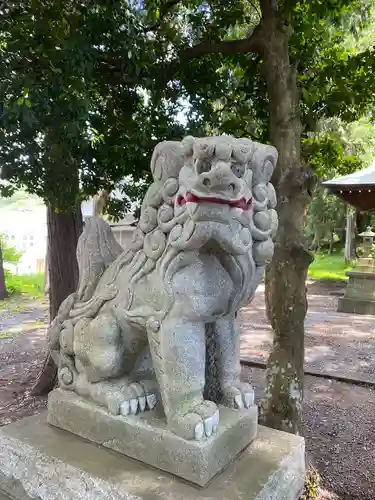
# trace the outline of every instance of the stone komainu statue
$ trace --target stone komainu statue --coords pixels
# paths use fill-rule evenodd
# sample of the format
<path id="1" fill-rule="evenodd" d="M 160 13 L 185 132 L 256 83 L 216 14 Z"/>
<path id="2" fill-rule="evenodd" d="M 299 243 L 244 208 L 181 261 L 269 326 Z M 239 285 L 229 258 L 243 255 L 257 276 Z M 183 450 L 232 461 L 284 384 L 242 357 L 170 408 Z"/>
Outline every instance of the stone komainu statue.
<path id="1" fill-rule="evenodd" d="M 270 179 L 277 160 L 277 151 L 273 147 L 227 136 L 199 138 L 186 137 L 182 142 L 162 142 L 156 146 L 151 162 L 154 183 L 149 187 L 142 204 L 140 220 L 129 249 L 124 251 L 115 240 L 108 224 L 99 218 L 89 218 L 78 243 L 77 253 L 80 275 L 78 290 L 64 301 L 57 316 L 50 327 L 48 337 L 51 353 L 58 366 L 58 378 L 61 389 L 71 390 L 107 408 L 112 414 L 125 416 L 152 409 L 160 399 L 169 428 L 184 439 L 200 439 L 215 433 L 219 424 L 218 403 L 234 408 L 246 408 L 253 404 L 254 394 L 251 385 L 240 382 L 240 337 L 236 311 L 251 300 L 262 275 L 265 263 L 271 259 L 273 252 L 273 238 L 277 230 L 276 195 Z"/>

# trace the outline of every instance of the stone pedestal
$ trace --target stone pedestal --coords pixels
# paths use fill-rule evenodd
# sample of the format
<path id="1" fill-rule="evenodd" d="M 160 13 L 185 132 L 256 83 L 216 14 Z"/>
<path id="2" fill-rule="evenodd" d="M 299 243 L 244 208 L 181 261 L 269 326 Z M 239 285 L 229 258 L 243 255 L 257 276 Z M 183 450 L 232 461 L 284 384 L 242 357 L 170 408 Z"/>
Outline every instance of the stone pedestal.
<path id="1" fill-rule="evenodd" d="M 304 453 L 304 442 L 302 438 L 259 426 L 257 439 L 221 473 L 203 489 L 100 446 L 88 442 L 72 434 L 47 425 L 46 414 L 40 414 L 0 428 L 0 498 L 15 500 L 172 500 L 297 500 L 303 488 L 305 470 Z"/>
<path id="2" fill-rule="evenodd" d="M 79 396 L 72 392 L 56 389 L 48 397 L 48 422 L 53 425 L 144 463 L 187 480 L 200 486 L 204 486 L 238 456 L 255 438 L 257 431 L 257 407 L 239 411 L 228 408 L 220 407 L 220 424 L 217 434 L 199 441 L 187 441 L 172 433 L 166 426 L 165 418 L 158 404 L 154 410 L 126 417 L 113 415 L 104 409 Z"/>
<path id="3" fill-rule="evenodd" d="M 361 259 L 355 269 L 347 273 L 349 279 L 345 293 L 345 296 L 339 299 L 338 308 L 338 312 L 342 312 L 358 314 L 368 314 L 375 315 L 375 268 L 367 262 L 369 259 Z"/>

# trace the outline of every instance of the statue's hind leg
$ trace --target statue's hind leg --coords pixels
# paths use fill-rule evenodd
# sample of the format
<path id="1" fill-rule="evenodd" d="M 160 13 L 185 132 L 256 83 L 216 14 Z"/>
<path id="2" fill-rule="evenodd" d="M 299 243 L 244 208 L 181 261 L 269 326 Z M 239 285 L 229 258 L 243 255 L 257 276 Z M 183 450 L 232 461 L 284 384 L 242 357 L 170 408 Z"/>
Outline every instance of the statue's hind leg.
<path id="1" fill-rule="evenodd" d="M 151 407 L 155 404 L 155 387 L 149 380 L 134 380 L 131 373 L 134 369 L 137 359 L 147 343 L 146 332 L 133 328 L 131 324 L 120 327 L 116 318 L 110 313 L 102 313 L 90 322 L 86 321 L 77 324 L 75 328 L 74 343 L 75 362 L 78 373 L 75 389 L 78 394 L 92 399 L 99 404 L 106 407 L 111 413 L 124 415 L 133 414 Z"/>
<path id="2" fill-rule="evenodd" d="M 82 320 L 77 323 L 74 330 L 74 351 L 77 367 L 81 373 L 85 374 L 88 381 L 94 383 L 99 381 L 118 377 L 124 374 L 126 370 L 124 348 L 121 341 L 120 329 L 116 317 L 109 313 L 104 313 L 91 320 Z"/>
<path id="3" fill-rule="evenodd" d="M 141 387 L 144 394 L 146 409 L 153 409 L 160 398 L 160 390 L 156 378 L 149 345 L 147 345 L 138 358 L 134 367 L 130 375 L 130 379 L 132 382 L 132 386 L 136 384 Z"/>

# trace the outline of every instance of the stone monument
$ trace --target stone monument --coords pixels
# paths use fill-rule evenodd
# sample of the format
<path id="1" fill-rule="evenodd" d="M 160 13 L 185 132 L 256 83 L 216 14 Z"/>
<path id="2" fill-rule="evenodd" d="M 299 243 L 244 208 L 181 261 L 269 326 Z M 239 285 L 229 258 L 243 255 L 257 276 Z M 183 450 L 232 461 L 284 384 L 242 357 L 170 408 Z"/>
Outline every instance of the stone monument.
<path id="1" fill-rule="evenodd" d="M 77 253 L 80 275 L 77 291 L 64 301 L 48 332 L 49 348 L 58 367 L 59 387 L 49 395 L 47 420 L 50 428 L 35 418 L 26 426 L 0 434 L 0 447 L 6 443 L 8 461 L 12 463 L 15 434 L 22 443 L 28 430 L 45 425 L 44 433 L 53 442 L 60 439 L 71 452 L 58 456 L 60 467 L 75 467 L 71 473 L 76 480 L 85 468 L 86 498 L 111 498 L 150 499 L 167 498 L 165 472 L 178 478 L 168 480 L 168 499 L 229 498 L 297 500 L 304 480 L 303 439 L 257 426 L 257 409 L 252 386 L 240 380 L 240 338 L 237 311 L 252 300 L 266 264 L 272 257 L 274 236 L 277 230 L 276 195 L 270 179 L 277 160 L 276 148 L 243 139 L 222 136 L 205 138 L 186 137 L 182 142 L 163 142 L 156 147 L 151 162 L 153 181 L 144 198 L 139 222 L 130 247 L 125 251 L 119 246 L 106 222 L 97 218 L 89 218 L 78 243 Z M 35 498 L 62 499 L 81 498 L 77 492 L 72 496 L 68 487 L 58 496 L 51 485 L 52 471 L 39 473 L 38 488 L 26 456 L 29 444 L 24 443 L 21 481 L 15 472 L 0 466 L 0 477 L 16 479 L 28 494 L 49 491 L 49 495 Z M 105 450 L 81 440 L 75 435 L 116 452 L 116 471 L 123 466 L 121 479 L 95 476 L 84 459 L 78 461 L 72 450 L 90 447 L 90 461 L 114 462 Z M 34 437 L 30 450 L 38 449 L 38 461 L 44 464 L 46 451 Z M 136 476 L 135 483 L 128 483 L 132 470 Z M 65 438 L 55 427 L 69 432 Z M 144 490 L 133 485 L 143 482 Z M 230 477 L 239 484 L 230 486 Z M 205 488 L 201 497 L 197 486 Z"/>
<path id="2" fill-rule="evenodd" d="M 347 272 L 349 278 L 344 297 L 339 297 L 338 311 L 343 312 L 361 314 L 370 314 L 375 315 L 375 269 L 373 257 L 371 252 L 375 234 L 369 226 L 365 232 L 358 234 L 363 240 L 363 254 L 358 260 L 352 270 Z"/>

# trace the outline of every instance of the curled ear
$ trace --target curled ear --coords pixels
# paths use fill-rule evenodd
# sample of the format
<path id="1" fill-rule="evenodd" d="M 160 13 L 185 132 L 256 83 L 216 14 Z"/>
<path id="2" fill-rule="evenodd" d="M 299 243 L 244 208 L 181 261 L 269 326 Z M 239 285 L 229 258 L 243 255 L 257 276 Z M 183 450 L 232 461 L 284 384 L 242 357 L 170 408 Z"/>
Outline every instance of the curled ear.
<path id="1" fill-rule="evenodd" d="M 267 184 L 270 180 L 277 163 L 278 155 L 276 148 L 270 145 L 265 145 L 258 143 L 254 143 L 254 153 L 250 162 L 249 166 L 253 172 L 253 185 L 262 184 Z"/>
<path id="2" fill-rule="evenodd" d="M 184 163 L 184 149 L 182 143 L 178 141 L 163 141 L 155 147 L 151 160 L 151 172 L 156 183 L 163 184 L 170 178 L 177 178 Z"/>

